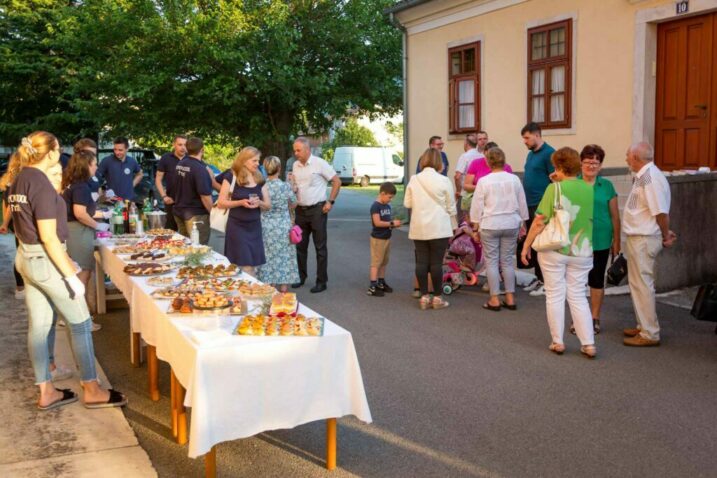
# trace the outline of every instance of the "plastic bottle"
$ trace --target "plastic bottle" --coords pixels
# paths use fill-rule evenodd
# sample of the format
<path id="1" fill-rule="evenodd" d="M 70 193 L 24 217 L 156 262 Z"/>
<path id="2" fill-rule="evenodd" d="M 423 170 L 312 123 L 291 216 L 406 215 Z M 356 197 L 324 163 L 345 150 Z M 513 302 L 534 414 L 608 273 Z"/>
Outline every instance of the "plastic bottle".
<path id="1" fill-rule="evenodd" d="M 193 222 L 192 230 L 190 235 L 191 241 L 193 245 L 198 246 L 200 245 L 199 232 L 197 228 L 197 224 L 202 223 L 201 221 L 195 221 L 197 222 Z"/>
<path id="2" fill-rule="evenodd" d="M 134 202 L 130 202 L 128 213 L 129 231 L 130 234 L 137 234 L 137 224 L 139 221 L 139 215 L 137 206 Z"/>
<path id="3" fill-rule="evenodd" d="M 149 229 L 148 218 L 148 213 L 152 212 L 152 207 L 149 198 L 148 198 L 146 199 L 145 199 L 143 208 L 142 213 L 143 228 L 144 230 L 148 230 Z"/>
<path id="4" fill-rule="evenodd" d="M 129 202 L 128 200 L 123 202 L 122 211 L 123 218 L 124 228 L 125 233 L 129 233 Z"/>
<path id="5" fill-rule="evenodd" d="M 122 212 L 122 206 L 119 202 L 115 204 L 112 217 L 113 234 L 120 235 L 124 233 L 124 224 Z"/>

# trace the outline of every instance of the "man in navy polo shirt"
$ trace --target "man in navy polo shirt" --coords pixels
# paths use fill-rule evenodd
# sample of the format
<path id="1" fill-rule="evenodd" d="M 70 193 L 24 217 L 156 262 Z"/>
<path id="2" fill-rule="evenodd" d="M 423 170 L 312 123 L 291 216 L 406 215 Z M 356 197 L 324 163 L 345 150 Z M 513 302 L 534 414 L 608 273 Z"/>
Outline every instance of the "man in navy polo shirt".
<path id="1" fill-rule="evenodd" d="M 191 136 L 186 143 L 187 155 L 177 164 L 174 197 L 173 214 L 180 234 L 190 237 L 194 222 L 201 222 L 197 226 L 199 233 L 200 244 L 208 245 L 210 233 L 210 219 L 209 215 L 212 207 L 212 179 L 207 169 L 207 165 L 202 160 L 204 151 L 202 139 Z"/>
<path id="2" fill-rule="evenodd" d="M 155 180 L 157 190 L 162 198 L 167 216 L 166 228 L 177 231 L 178 227 L 173 215 L 173 206 L 175 203 L 176 166 L 186 155 L 187 150 L 186 145 L 187 141 L 187 137 L 183 135 L 178 135 L 174 137 L 173 146 L 173 150 L 163 155 L 158 164 Z"/>
<path id="3" fill-rule="evenodd" d="M 441 171 L 441 175 L 447 176 L 449 167 L 448 159 L 446 153 L 443 152 L 444 142 L 440 136 L 433 136 L 429 138 L 429 147 L 436 150 L 440 152 L 443 165 L 443 171 Z M 417 174 L 421 172 L 420 164 L 417 164 L 416 173 Z"/>
<path id="4" fill-rule="evenodd" d="M 123 137 L 118 137 L 113 142 L 113 146 L 114 154 L 103 159 L 96 174 L 100 181 L 104 180 L 106 183 L 106 189 L 110 189 L 118 196 L 126 200 L 134 200 L 135 196 L 134 187 L 142 181 L 143 174 L 137 161 L 133 158 L 127 155 L 129 144 L 128 140 Z"/>

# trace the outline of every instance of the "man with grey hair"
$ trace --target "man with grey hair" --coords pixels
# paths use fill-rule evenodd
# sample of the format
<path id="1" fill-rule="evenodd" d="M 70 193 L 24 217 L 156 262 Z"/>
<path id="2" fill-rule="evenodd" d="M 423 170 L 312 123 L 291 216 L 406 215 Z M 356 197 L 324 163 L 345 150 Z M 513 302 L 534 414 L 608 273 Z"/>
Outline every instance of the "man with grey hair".
<path id="1" fill-rule="evenodd" d="M 626 247 L 628 266 L 628 278 L 637 324 L 635 328 L 624 329 L 624 344 L 630 346 L 656 346 L 660 344 L 660 330 L 657 318 L 655 296 L 655 264 L 657 255 L 665 247 L 671 247 L 676 242 L 676 234 L 670 230 L 669 212 L 671 198 L 670 187 L 664 175 L 653 162 L 654 153 L 651 145 L 645 141 L 633 144 L 628 150 L 626 160 L 629 168 L 634 174 L 634 181 L 624 210 L 622 230 L 626 235 Z"/>
<path id="2" fill-rule="evenodd" d="M 297 256 L 300 278 L 300 282 L 291 285 L 293 289 L 303 286 L 307 277 L 308 244 L 312 234 L 317 258 L 317 277 L 315 286 L 311 289 L 311 293 L 318 293 L 326 290 L 328 278 L 327 223 L 327 215 L 332 208 L 340 189 L 341 183 L 334 169 L 323 159 L 312 155 L 309 140 L 303 137 L 298 137 L 293 144 L 293 152 L 296 160 L 293 166 L 292 179 L 297 189 L 297 203 L 295 223 L 302 229 L 302 240 L 297 246 Z M 328 201 L 326 197 L 326 190 L 328 181 L 332 186 Z"/>

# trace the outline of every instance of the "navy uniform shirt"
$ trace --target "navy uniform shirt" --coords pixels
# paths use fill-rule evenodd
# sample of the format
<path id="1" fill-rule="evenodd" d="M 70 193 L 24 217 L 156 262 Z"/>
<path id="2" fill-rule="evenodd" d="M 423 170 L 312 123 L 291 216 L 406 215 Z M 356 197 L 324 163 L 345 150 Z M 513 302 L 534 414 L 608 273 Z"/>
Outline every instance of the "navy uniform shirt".
<path id="1" fill-rule="evenodd" d="M 198 215 L 205 215 L 209 213 L 201 201 L 201 196 L 211 196 L 212 192 L 212 184 L 210 176 L 205 163 L 198 159 L 187 156 L 176 165 L 175 196 L 175 203 L 173 207 L 173 214 L 185 220 Z"/>
<path id="2" fill-rule="evenodd" d="M 97 173 L 98 178 L 105 180 L 108 188 L 113 190 L 116 195 L 126 200 L 135 200 L 135 195 L 133 181 L 135 176 L 141 169 L 137 161 L 129 155 L 126 156 L 124 161 L 121 161 L 113 154 L 104 158 L 100 164 Z"/>
<path id="3" fill-rule="evenodd" d="M 174 194 L 175 193 L 176 171 L 176 167 L 180 160 L 173 152 L 165 153 L 161 158 L 156 169 L 164 173 L 163 181 L 165 188 L 166 195 L 176 201 Z"/>
<path id="4" fill-rule="evenodd" d="M 440 174 L 444 176 L 448 176 L 449 163 L 447 157 L 445 153 L 441 151 L 441 157 L 443 165 L 443 169 Z M 420 160 L 417 164 L 416 170 L 416 174 L 421 173 Z"/>
<path id="5" fill-rule="evenodd" d="M 92 193 L 96 193 L 99 191 L 100 187 L 100 182 L 99 178 L 95 175 L 90 178 L 87 182 L 88 185 Z"/>
<path id="6" fill-rule="evenodd" d="M 379 214 L 379 220 L 389 222 L 392 220 L 392 209 L 390 204 L 384 204 L 375 200 L 370 209 L 370 212 L 373 224 L 373 214 Z M 392 234 L 391 228 L 385 227 L 378 227 L 373 225 L 371 236 L 380 239 L 390 239 Z"/>
<path id="7" fill-rule="evenodd" d="M 61 242 L 65 242 L 69 235 L 67 223 L 67 207 L 63 199 L 55 190 L 46 175 L 39 169 L 32 167 L 24 167 L 16 178 L 7 197 L 15 230 L 15 234 L 19 241 L 25 244 L 41 244 L 37 224 L 37 220 L 56 219 L 57 235 Z"/>
<path id="8" fill-rule="evenodd" d="M 69 186 L 62 194 L 62 196 L 67 206 L 67 218 L 69 222 L 78 221 L 74 214 L 73 206 L 76 204 L 86 206 L 88 214 L 92 217 L 94 216 L 96 209 L 96 205 L 93 199 L 92 200 L 90 185 L 86 182 L 76 182 Z"/>

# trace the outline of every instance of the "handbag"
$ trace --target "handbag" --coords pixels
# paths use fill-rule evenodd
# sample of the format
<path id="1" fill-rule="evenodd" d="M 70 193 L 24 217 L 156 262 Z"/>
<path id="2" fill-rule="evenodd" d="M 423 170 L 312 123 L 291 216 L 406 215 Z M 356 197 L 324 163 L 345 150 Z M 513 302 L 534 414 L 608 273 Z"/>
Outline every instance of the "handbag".
<path id="1" fill-rule="evenodd" d="M 607 272 L 607 283 L 614 286 L 618 286 L 624 279 L 627 275 L 628 271 L 627 261 L 621 252 L 616 259 L 614 258 Z"/>
<path id="2" fill-rule="evenodd" d="M 460 203 L 462 211 L 468 211 L 470 210 L 473 197 L 474 193 L 469 193 L 467 194 L 461 198 L 461 203 Z"/>
<path id="3" fill-rule="evenodd" d="M 421 188 L 437 205 L 445 210 L 445 204 L 440 201 L 435 194 L 423 185 L 419 175 L 415 176 L 417 182 Z M 458 225 L 457 219 L 456 215 L 450 215 L 451 229 L 455 231 L 457 229 Z M 444 211 L 448 214 L 448 211 Z"/>
<path id="4" fill-rule="evenodd" d="M 222 209 L 217 206 L 218 201 L 213 205 L 210 214 L 210 228 L 222 232 L 226 232 L 226 227 L 228 219 L 228 215 L 229 209 Z M 233 193 L 236 181 L 236 177 L 234 176 L 231 183 L 229 194 L 230 198 Z"/>
<path id="5" fill-rule="evenodd" d="M 717 286 L 714 284 L 703 284 L 699 289 L 691 310 L 690 314 L 698 320 L 717 322 Z"/>
<path id="6" fill-rule="evenodd" d="M 538 252 L 547 251 L 554 251 L 562 248 L 570 244 L 569 232 L 570 224 L 570 213 L 562 208 L 562 196 L 560 183 L 555 183 L 555 194 L 554 215 L 541 233 L 536 238 L 532 245 L 533 249 Z"/>

